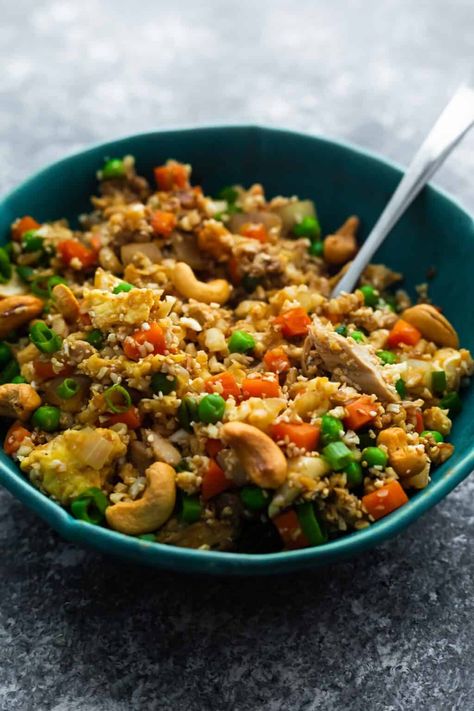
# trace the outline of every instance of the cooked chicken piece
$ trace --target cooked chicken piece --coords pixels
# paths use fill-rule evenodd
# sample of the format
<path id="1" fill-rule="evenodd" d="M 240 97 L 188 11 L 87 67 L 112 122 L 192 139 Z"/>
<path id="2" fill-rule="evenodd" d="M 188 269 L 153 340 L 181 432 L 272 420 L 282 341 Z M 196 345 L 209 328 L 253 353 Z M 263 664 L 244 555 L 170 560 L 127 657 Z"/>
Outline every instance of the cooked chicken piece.
<path id="1" fill-rule="evenodd" d="M 352 339 L 343 337 L 323 324 L 319 319 L 315 318 L 309 332 L 313 341 L 314 349 L 323 369 L 331 373 L 335 379 L 352 385 L 362 392 L 369 394 L 375 394 L 378 399 L 389 402 L 399 402 L 400 399 L 395 389 L 384 380 L 381 368 L 370 346 L 355 343 Z"/>

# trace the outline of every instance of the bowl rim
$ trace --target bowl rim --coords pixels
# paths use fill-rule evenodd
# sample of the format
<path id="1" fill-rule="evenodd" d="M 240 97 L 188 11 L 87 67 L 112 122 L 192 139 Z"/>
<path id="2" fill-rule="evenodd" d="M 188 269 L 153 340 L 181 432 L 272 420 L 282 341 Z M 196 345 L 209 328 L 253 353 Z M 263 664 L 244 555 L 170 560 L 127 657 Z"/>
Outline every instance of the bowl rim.
<path id="1" fill-rule="evenodd" d="M 146 541 L 105 528 L 76 520 L 69 512 L 33 486 L 23 475 L 15 463 L 2 452 L 0 463 L 0 483 L 68 540 L 143 563 L 165 568 L 205 573 L 264 574 L 307 567 L 315 567 L 354 556 L 395 536 L 440 501 L 474 470 L 474 445 L 459 461 L 431 481 L 428 487 L 420 491 L 402 507 L 364 529 L 344 535 L 321 546 L 298 550 L 256 554 L 199 550 Z M 398 164 L 358 145 L 345 141 L 302 131 L 253 123 L 228 123 L 177 127 L 126 135 L 103 142 L 98 142 L 67 154 L 58 160 L 45 165 L 27 177 L 0 198 L 0 203 L 6 203 L 52 168 L 59 168 L 70 161 L 100 150 L 106 151 L 134 140 L 146 140 L 160 135 L 207 131 L 245 131 L 268 132 L 298 138 L 308 139 L 370 159 L 395 172 L 399 179 L 404 169 Z M 452 205 L 474 223 L 474 219 L 462 202 L 431 182 L 425 189 Z"/>

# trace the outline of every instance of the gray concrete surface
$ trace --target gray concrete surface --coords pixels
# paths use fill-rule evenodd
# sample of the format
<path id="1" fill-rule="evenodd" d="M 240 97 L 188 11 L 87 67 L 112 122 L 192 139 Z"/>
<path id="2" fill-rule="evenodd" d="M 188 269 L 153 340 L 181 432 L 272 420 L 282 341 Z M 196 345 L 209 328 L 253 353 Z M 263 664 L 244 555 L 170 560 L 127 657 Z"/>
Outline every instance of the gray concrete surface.
<path id="1" fill-rule="evenodd" d="M 0 706 L 1 710 L 96 711 L 225 709 L 282 711 L 463 710 L 473 707 L 473 484 L 471 479 L 397 540 L 353 562 L 292 578 L 229 580 L 190 578 L 127 566 L 65 543 L 7 493 L 0 492 Z M 177 3 L 113 0 L 0 1 L 0 191 L 6 190 L 38 167 L 88 143 L 132 132 L 184 124 L 253 121 L 298 128 L 350 140 L 405 163 L 458 83 L 472 67 L 474 10 L 471 0 L 384 0 L 313 2 L 183 1 Z M 438 182 L 473 209 L 474 139 L 467 140 L 439 175 Z"/>

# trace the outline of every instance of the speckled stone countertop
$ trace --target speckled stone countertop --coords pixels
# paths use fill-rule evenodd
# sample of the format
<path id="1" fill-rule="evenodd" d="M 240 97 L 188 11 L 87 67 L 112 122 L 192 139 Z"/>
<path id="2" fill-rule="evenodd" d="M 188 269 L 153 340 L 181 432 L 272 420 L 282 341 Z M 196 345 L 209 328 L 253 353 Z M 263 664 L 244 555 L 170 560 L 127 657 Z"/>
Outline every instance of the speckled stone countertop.
<path id="1" fill-rule="evenodd" d="M 238 710 L 450 711 L 472 709 L 474 613 L 473 596 L 473 483 L 471 478 L 400 538 L 353 562 L 290 578 L 227 580 L 186 577 L 124 565 L 66 543 L 7 493 L 0 492 L 0 709 L 21 711 Z M 0 192 L 8 189 L 39 166 L 93 142 L 133 132 L 194 123 L 261 122 L 349 139 L 405 164 L 446 101 L 471 67 L 473 52 L 473 0 L 413 2 L 406 0 L 335 0 L 330 2 L 183 1 L 177 3 L 113 0 L 3 0 L 0 15 Z M 474 137 L 467 139 L 439 174 L 438 182 L 473 209 Z"/>

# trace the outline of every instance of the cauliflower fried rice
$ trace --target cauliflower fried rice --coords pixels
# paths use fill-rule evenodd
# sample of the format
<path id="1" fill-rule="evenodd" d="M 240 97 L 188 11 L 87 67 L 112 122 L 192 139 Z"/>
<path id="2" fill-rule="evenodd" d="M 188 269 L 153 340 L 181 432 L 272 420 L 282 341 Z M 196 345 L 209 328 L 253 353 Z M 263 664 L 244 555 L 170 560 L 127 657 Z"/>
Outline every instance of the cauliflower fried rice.
<path id="1" fill-rule="evenodd" d="M 34 485 L 81 520 L 152 541 L 206 550 L 268 552 L 320 545 L 347 532 L 363 528 L 406 503 L 410 494 L 428 485 L 432 470 L 451 456 L 454 447 L 446 440 L 461 403 L 459 393 L 474 369 L 469 351 L 460 348 L 456 331 L 421 287 L 416 305 L 399 286 L 402 276 L 381 265 L 368 266 L 355 292 L 330 299 L 331 290 L 357 251 L 358 217 L 351 216 L 323 236 L 312 200 L 281 197 L 267 199 L 261 185 L 226 187 L 213 199 L 191 183 L 191 167 L 171 160 L 155 169 L 153 186 L 136 173 L 133 157 L 106 160 L 98 175 L 98 195 L 92 198 L 92 212 L 80 217 L 80 230 L 72 230 L 65 220 L 40 224 L 31 216 L 19 217 L 12 225 L 11 240 L 0 252 L 0 415 L 11 419 L 3 447 Z"/>

